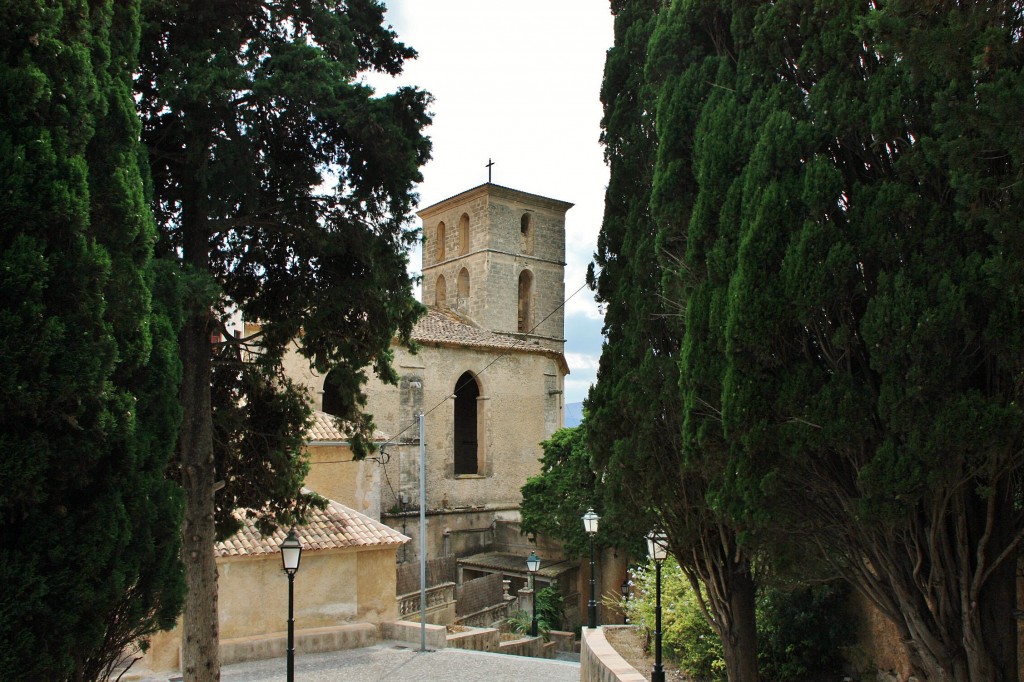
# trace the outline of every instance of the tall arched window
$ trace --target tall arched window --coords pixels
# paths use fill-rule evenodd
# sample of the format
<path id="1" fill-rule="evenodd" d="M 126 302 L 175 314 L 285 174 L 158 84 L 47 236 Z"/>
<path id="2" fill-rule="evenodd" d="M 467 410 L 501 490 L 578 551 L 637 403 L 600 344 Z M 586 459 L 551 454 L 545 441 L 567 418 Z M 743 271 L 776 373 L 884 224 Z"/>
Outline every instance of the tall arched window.
<path id="1" fill-rule="evenodd" d="M 466 372 L 461 375 L 456 383 L 454 394 L 454 475 L 479 474 L 478 441 L 478 399 L 480 395 L 480 388 L 474 375 L 470 372 Z"/>
<path id="2" fill-rule="evenodd" d="M 439 262 L 445 260 L 445 247 L 446 227 L 443 221 L 437 225 L 436 232 L 436 260 Z"/>
<path id="3" fill-rule="evenodd" d="M 354 405 L 355 391 L 351 388 L 347 389 L 342 385 L 341 376 L 338 370 L 331 370 L 324 379 L 322 399 L 322 411 L 343 419 L 351 418 Z"/>
<path id="4" fill-rule="evenodd" d="M 525 213 L 521 216 L 520 251 L 525 254 L 532 255 L 534 247 L 534 238 L 533 221 L 530 213 Z"/>
<path id="5" fill-rule="evenodd" d="M 439 275 L 437 279 L 435 289 L 435 305 L 438 307 L 444 307 L 447 302 L 447 298 L 446 281 L 443 275 Z"/>
<path id="6" fill-rule="evenodd" d="M 468 271 L 466 268 L 462 268 L 458 274 L 457 285 L 458 299 L 468 299 L 470 295 L 470 280 Z"/>
<path id="7" fill-rule="evenodd" d="M 519 274 L 518 289 L 518 331 L 524 333 L 529 332 L 532 327 L 531 303 L 533 283 L 533 274 L 528 270 L 524 270 Z"/>
<path id="8" fill-rule="evenodd" d="M 460 218 L 459 223 L 459 230 L 458 234 L 459 242 L 459 251 L 460 255 L 467 254 L 469 247 L 469 214 L 463 213 Z"/>

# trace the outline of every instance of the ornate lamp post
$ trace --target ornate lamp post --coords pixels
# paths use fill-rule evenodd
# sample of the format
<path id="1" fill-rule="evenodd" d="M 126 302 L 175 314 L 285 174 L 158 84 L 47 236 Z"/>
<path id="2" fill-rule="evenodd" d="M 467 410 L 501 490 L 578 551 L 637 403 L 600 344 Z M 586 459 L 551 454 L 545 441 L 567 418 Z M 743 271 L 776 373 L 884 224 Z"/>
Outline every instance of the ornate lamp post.
<path id="1" fill-rule="evenodd" d="M 541 559 L 536 555 L 535 551 L 532 551 L 526 561 L 527 565 L 527 569 L 531 579 L 532 601 L 532 613 L 531 636 L 538 637 L 538 624 L 536 608 L 536 574 L 540 567 Z"/>
<path id="2" fill-rule="evenodd" d="M 661 581 L 661 566 L 667 555 L 667 538 L 663 532 L 658 530 L 652 530 L 647 537 L 649 556 L 655 561 L 656 569 L 656 613 L 655 636 L 655 662 L 651 675 L 651 682 L 665 682 L 665 674 L 662 664 L 662 632 Z"/>
<path id="3" fill-rule="evenodd" d="M 588 628 L 597 628 L 597 605 L 595 591 L 595 563 L 594 544 L 595 536 L 598 530 L 599 517 L 592 508 L 589 508 L 582 518 L 586 532 L 590 538 L 590 598 L 588 604 Z"/>
<path id="4" fill-rule="evenodd" d="M 289 582 L 288 605 L 288 629 L 287 652 L 287 682 L 294 682 L 294 641 L 293 594 L 294 577 L 299 567 L 302 551 L 302 547 L 293 528 L 280 546 L 283 569 L 287 574 Z"/>

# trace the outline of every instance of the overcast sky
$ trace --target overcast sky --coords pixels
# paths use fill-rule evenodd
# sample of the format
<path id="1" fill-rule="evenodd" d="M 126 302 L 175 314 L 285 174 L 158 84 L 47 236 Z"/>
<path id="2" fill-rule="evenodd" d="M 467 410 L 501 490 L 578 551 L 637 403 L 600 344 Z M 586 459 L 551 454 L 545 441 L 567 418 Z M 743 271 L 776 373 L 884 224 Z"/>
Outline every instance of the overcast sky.
<path id="1" fill-rule="evenodd" d="M 386 18 L 403 42 L 417 50 L 419 58 L 408 63 L 398 84 L 413 84 L 433 94 L 433 123 L 427 132 L 433 142 L 433 158 L 423 169 L 424 181 L 418 188 L 422 208 L 487 181 L 487 161 L 493 159 L 493 183 L 576 204 L 567 213 L 566 319 L 566 355 L 571 374 L 566 380 L 566 403 L 582 401 L 595 376 L 601 341 L 601 315 L 589 289 L 584 287 L 586 269 L 595 251 L 608 175 L 599 142 L 601 113 L 600 92 L 605 53 L 613 41 L 613 25 L 608 3 L 603 0 L 383 0 L 388 8 Z M 420 253 L 412 254 L 412 265 L 419 271 Z"/>

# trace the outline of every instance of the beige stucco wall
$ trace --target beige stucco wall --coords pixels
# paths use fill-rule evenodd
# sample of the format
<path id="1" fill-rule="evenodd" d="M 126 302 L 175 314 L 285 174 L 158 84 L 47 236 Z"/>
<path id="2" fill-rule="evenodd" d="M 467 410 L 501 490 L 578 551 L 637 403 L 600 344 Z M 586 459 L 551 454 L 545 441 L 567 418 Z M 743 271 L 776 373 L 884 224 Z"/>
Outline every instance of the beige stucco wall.
<path id="1" fill-rule="evenodd" d="M 414 388 L 400 390 L 375 384 L 368 390 L 368 408 L 379 428 L 390 434 L 402 433 L 402 438 L 418 438 L 417 404 L 425 411 L 426 487 L 428 508 L 475 506 L 519 505 L 520 489 L 528 477 L 539 473 L 540 443 L 564 423 L 563 377 L 553 357 L 539 354 L 513 353 L 502 356 L 495 352 L 461 348 L 422 348 L 415 357 L 402 350 L 396 353 L 396 366 L 405 383 Z M 461 374 L 468 371 L 474 373 L 481 389 L 478 404 L 479 474 L 471 476 L 454 476 L 453 400 L 449 399 Z M 382 509 L 393 508 L 397 491 L 405 492 L 413 502 L 418 499 L 419 477 L 418 444 L 397 448 L 386 465 L 391 488 L 383 490 Z"/>
<path id="2" fill-rule="evenodd" d="M 397 605 L 395 597 L 395 546 L 383 548 L 304 551 L 294 585 L 294 617 L 296 630 L 360 623 L 377 623 L 397 619 Z M 288 578 L 281 568 L 280 554 L 218 559 L 219 615 L 221 641 L 285 632 L 287 628 Z M 181 623 L 174 630 L 157 635 L 140 667 L 152 671 L 179 670 Z"/>
<path id="3" fill-rule="evenodd" d="M 355 461 L 349 446 L 345 444 L 328 445 L 314 443 L 306 446 L 311 466 L 305 481 L 305 486 L 323 496 L 336 501 L 375 520 L 380 521 L 380 468 L 377 462 L 371 459 Z"/>

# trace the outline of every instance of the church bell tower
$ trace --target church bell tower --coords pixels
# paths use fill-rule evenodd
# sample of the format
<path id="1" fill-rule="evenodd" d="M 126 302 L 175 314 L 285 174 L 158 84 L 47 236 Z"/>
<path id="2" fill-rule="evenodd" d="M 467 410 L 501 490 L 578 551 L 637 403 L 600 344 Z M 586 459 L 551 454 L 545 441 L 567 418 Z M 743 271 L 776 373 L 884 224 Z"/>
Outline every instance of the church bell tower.
<path id="1" fill-rule="evenodd" d="M 489 183 L 485 183 L 421 210 L 417 214 L 422 221 L 425 238 L 422 263 L 422 296 L 425 304 L 443 309 L 452 309 L 481 328 L 500 334 L 507 334 L 563 353 L 564 323 L 565 214 L 573 204 Z"/>

